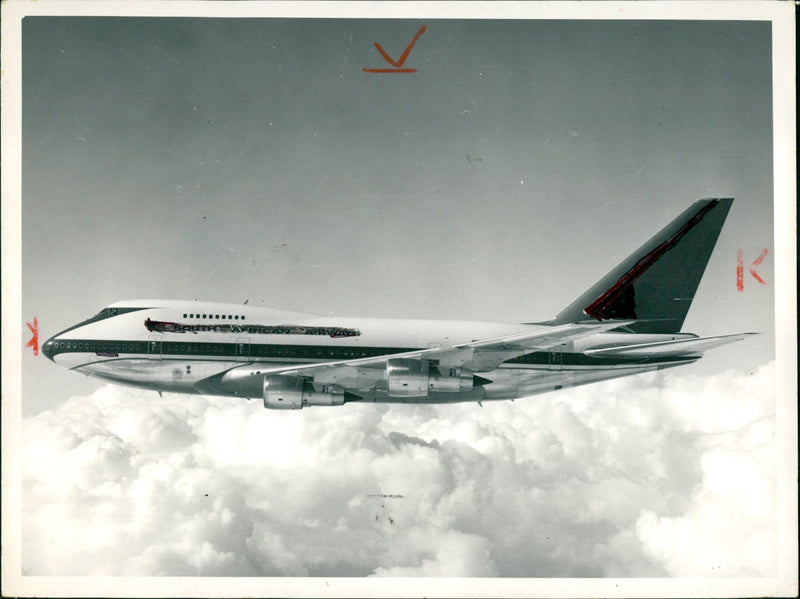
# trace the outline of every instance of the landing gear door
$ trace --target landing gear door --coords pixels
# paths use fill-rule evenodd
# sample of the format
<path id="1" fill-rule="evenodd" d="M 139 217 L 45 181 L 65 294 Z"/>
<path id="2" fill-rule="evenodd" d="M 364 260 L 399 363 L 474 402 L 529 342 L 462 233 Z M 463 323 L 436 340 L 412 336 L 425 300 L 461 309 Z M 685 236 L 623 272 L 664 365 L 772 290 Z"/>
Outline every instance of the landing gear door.
<path id="1" fill-rule="evenodd" d="M 250 357 L 250 347 L 249 338 L 245 337 L 240 337 L 236 339 L 235 350 L 236 361 L 249 361 Z"/>
<path id="2" fill-rule="evenodd" d="M 563 350 L 562 346 L 557 346 L 550 349 L 548 353 L 549 356 L 548 361 L 548 370 L 555 370 L 559 371 L 562 370 L 562 358 Z"/>
<path id="3" fill-rule="evenodd" d="M 151 335 L 148 339 L 148 359 L 153 360 L 162 360 L 162 341 L 160 336 Z"/>

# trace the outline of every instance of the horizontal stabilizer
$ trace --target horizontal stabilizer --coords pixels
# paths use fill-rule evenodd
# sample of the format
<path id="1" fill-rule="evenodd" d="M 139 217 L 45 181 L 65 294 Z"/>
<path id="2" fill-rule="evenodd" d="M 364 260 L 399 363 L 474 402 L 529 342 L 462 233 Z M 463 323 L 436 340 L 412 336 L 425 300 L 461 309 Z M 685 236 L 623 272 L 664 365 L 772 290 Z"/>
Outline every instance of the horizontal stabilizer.
<path id="1" fill-rule="evenodd" d="M 739 333 L 733 334 L 709 337 L 702 337 L 624 346 L 593 349 L 584 352 L 588 355 L 614 357 L 622 356 L 629 357 L 641 356 L 646 357 L 680 356 L 685 355 L 698 355 L 707 350 L 740 340 L 759 333 Z"/>

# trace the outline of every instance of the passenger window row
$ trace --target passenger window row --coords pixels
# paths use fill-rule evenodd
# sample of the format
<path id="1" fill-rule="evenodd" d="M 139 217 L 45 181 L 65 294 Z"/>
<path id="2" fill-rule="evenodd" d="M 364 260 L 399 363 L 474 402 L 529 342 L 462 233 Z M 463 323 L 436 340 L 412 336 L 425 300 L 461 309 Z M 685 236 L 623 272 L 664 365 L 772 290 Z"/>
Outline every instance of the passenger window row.
<path id="1" fill-rule="evenodd" d="M 194 343 L 163 343 L 163 352 L 170 354 L 202 354 L 233 355 L 233 344 Z"/>
<path id="2" fill-rule="evenodd" d="M 183 355 L 188 354 L 247 357 L 268 357 L 314 359 L 351 359 L 372 357 L 408 351 L 412 348 L 386 348 L 366 347 L 362 348 L 292 345 L 270 345 L 239 343 L 235 344 L 171 342 L 154 341 L 146 342 L 115 342 L 91 340 L 76 340 L 72 341 L 56 341 L 53 347 L 58 350 L 78 352 L 83 351 L 97 352 L 156 353 L 167 355 Z"/>
<path id="3" fill-rule="evenodd" d="M 54 347 L 58 349 L 96 351 L 122 351 L 139 352 L 145 350 L 145 344 L 140 342 L 126 343 L 101 342 L 91 341 L 71 341 L 66 342 L 63 341 L 54 343 Z"/>
<path id="4" fill-rule="evenodd" d="M 213 319 L 220 320 L 218 319 L 237 320 L 245 320 L 245 315 L 206 314 L 184 313 L 182 318 L 192 318 Z"/>

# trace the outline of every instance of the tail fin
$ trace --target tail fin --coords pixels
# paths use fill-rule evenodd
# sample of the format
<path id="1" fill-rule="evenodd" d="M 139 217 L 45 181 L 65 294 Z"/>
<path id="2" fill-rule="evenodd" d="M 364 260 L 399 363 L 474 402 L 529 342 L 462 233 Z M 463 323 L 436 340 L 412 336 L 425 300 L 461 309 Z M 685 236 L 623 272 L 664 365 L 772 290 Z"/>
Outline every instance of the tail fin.
<path id="1" fill-rule="evenodd" d="M 616 318 L 640 320 L 626 328 L 639 333 L 675 333 L 680 331 L 696 291 L 733 200 L 726 198 L 701 200 L 695 203 L 648 241 L 640 248 L 558 314 L 549 324 L 564 324 L 594 318 L 600 321 Z"/>

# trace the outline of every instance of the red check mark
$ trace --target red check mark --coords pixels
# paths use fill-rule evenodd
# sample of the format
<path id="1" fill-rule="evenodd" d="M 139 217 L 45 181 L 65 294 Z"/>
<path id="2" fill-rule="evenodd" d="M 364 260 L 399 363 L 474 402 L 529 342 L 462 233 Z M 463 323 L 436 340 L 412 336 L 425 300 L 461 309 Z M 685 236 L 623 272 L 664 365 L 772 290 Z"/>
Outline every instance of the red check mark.
<path id="1" fill-rule="evenodd" d="M 401 55 L 397 61 L 391 58 L 378 42 L 375 42 L 374 45 L 382 57 L 395 68 L 370 68 L 364 67 L 362 70 L 369 73 L 412 73 L 417 71 L 417 69 L 402 68 L 413 48 L 421 36 L 427 30 L 424 24 L 417 32 L 412 40 Z"/>

